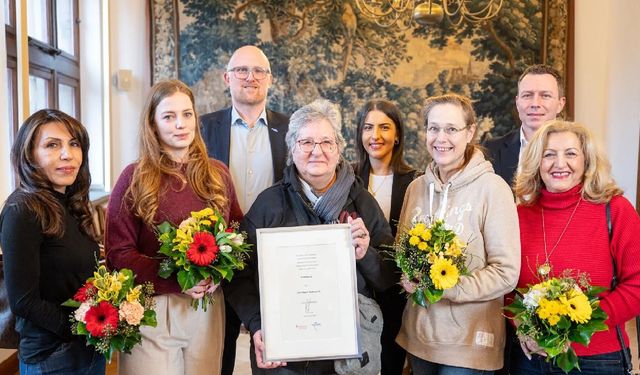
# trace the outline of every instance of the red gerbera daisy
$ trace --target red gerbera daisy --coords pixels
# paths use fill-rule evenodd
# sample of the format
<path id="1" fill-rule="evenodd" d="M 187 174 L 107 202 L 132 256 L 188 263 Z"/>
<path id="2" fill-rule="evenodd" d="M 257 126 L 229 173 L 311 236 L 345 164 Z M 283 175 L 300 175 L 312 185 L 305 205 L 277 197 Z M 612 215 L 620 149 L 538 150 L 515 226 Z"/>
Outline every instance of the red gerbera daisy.
<path id="1" fill-rule="evenodd" d="M 216 243 L 215 237 L 210 232 L 198 232 L 193 235 L 193 240 L 186 254 L 189 261 L 199 266 L 206 266 L 212 263 L 216 259 L 219 248 Z"/>
<path id="2" fill-rule="evenodd" d="M 102 337 L 108 334 L 116 331 L 119 317 L 117 309 L 107 301 L 102 301 L 98 305 L 90 307 L 85 316 L 86 324 L 86 328 L 93 337 Z"/>
<path id="3" fill-rule="evenodd" d="M 76 301 L 81 302 L 85 302 L 89 299 L 94 297 L 97 292 L 97 288 L 90 282 L 86 282 L 75 294 L 73 298 Z"/>

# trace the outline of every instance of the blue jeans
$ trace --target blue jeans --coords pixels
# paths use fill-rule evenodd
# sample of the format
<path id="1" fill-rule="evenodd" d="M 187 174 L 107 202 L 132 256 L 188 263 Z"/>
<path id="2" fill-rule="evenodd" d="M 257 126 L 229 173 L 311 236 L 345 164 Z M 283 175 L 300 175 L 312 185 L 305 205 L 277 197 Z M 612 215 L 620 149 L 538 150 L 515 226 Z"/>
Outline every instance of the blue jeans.
<path id="1" fill-rule="evenodd" d="M 412 369 L 412 373 L 416 375 L 483 375 L 485 374 L 490 375 L 494 373 L 494 371 L 479 370 L 475 369 L 452 366 L 427 361 L 410 354 L 408 354 L 410 364 Z"/>
<path id="2" fill-rule="evenodd" d="M 580 356 L 578 360 L 580 370 L 574 369 L 567 374 L 572 375 L 626 375 L 622 350 L 621 351 L 590 356 Z M 551 363 L 547 363 L 543 357 L 537 355 L 533 355 L 531 360 L 527 359 L 519 345 L 512 347 L 512 353 L 510 375 L 565 375 L 564 371 Z"/>
<path id="3" fill-rule="evenodd" d="M 49 374 L 72 375 L 104 375 L 105 371 L 105 360 L 103 355 L 94 351 L 93 347 L 85 346 L 83 341 L 75 340 L 74 341 L 62 344 L 44 360 L 36 363 L 26 363 L 21 360 L 19 362 L 20 375 L 44 375 Z"/>

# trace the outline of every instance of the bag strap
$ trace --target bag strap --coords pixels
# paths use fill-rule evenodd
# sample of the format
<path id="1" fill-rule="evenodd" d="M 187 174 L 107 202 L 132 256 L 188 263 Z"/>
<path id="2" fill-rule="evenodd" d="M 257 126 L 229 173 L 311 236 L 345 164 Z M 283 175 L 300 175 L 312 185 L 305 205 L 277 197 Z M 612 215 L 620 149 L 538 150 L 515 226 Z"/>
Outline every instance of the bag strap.
<path id="1" fill-rule="evenodd" d="M 624 339 L 620 325 L 617 325 L 616 328 L 617 336 L 621 346 L 623 355 L 624 365 L 626 370 L 630 375 L 632 372 L 632 362 L 630 357 L 630 353 L 626 349 Z M 605 206 L 607 225 L 608 230 L 609 246 L 611 246 L 613 236 L 613 232 L 611 216 L 611 211 L 610 202 L 607 202 Z M 618 283 L 616 262 L 612 251 L 611 253 L 613 269 L 613 275 L 611 285 L 611 291 L 614 290 Z M 638 318 L 636 318 L 636 323 L 638 323 Z M 640 341 L 640 335 L 639 338 Z"/>

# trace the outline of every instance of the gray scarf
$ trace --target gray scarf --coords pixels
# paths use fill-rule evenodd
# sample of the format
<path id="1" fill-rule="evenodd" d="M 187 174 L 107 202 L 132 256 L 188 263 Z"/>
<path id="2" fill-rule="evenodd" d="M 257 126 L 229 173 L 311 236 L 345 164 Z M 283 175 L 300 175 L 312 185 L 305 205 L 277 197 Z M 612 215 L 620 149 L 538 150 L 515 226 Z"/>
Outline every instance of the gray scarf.
<path id="1" fill-rule="evenodd" d="M 351 187 L 355 181 L 355 176 L 353 170 L 350 165 L 343 161 L 341 161 L 336 168 L 336 180 L 333 184 L 322 197 L 313 207 L 315 213 L 326 223 L 330 223 L 337 222 L 339 215 L 346 203 Z"/>

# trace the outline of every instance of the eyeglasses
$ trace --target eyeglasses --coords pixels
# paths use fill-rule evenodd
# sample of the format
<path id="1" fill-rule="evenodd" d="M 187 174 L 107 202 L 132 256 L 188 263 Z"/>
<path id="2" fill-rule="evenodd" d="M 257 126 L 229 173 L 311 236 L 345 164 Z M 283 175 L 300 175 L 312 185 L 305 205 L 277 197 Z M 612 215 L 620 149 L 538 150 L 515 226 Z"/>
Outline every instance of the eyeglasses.
<path id="1" fill-rule="evenodd" d="M 235 78 L 243 80 L 248 78 L 250 73 L 252 73 L 254 79 L 259 80 L 265 79 L 267 75 L 272 73 L 267 69 L 259 67 L 255 67 L 239 66 L 228 70 L 228 72 L 233 72 Z"/>
<path id="2" fill-rule="evenodd" d="M 320 145 L 322 151 L 326 153 L 333 153 L 336 149 L 336 144 L 334 141 L 326 140 L 320 142 L 316 142 L 310 139 L 304 139 L 302 140 L 298 140 L 297 143 L 301 151 L 307 153 L 311 153 L 315 149 L 316 145 Z"/>
<path id="3" fill-rule="evenodd" d="M 451 136 L 455 135 L 461 131 L 467 129 L 468 125 L 462 128 L 457 128 L 453 126 L 445 127 L 429 126 L 427 127 L 427 131 L 428 135 L 432 136 L 436 136 L 442 131 L 446 132 L 444 133 Z"/>

